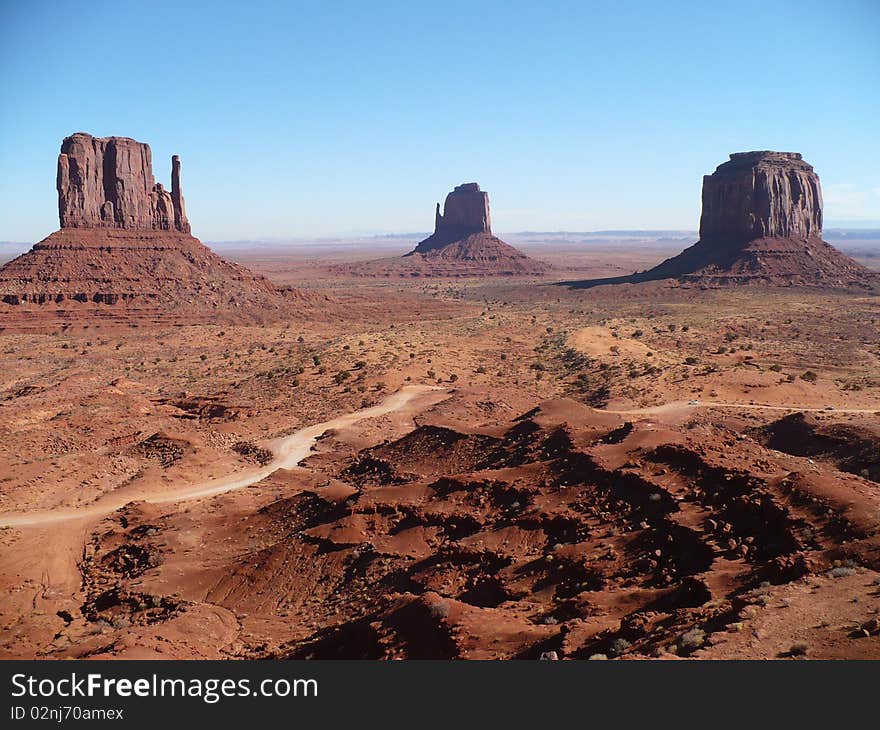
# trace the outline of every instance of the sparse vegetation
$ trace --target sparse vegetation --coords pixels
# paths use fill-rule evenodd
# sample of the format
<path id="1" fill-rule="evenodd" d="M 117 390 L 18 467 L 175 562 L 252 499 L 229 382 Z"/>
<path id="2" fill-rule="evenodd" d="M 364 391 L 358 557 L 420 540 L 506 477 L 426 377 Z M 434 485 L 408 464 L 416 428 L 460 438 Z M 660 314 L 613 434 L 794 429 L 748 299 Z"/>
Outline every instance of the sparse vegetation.
<path id="1" fill-rule="evenodd" d="M 678 653 L 684 655 L 690 654 L 703 646 L 706 635 L 704 631 L 697 626 L 679 636 L 677 643 Z"/>

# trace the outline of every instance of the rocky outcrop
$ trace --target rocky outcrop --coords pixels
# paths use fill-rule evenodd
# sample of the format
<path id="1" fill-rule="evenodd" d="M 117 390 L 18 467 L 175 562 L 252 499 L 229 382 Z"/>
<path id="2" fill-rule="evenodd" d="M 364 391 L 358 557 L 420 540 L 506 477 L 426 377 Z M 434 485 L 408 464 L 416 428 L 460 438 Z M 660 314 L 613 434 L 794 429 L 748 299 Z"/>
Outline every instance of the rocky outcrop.
<path id="1" fill-rule="evenodd" d="M 721 164 L 712 175 L 705 176 L 703 180 L 700 239 L 747 240 L 772 237 L 805 239 L 822 236 L 822 198 L 819 180 L 811 165 L 805 162 L 799 153 L 763 151 L 730 154 L 730 161 Z"/>
<path id="2" fill-rule="evenodd" d="M 185 204 L 181 187 L 180 176 L 181 165 L 179 156 L 175 154 L 172 158 L 172 189 L 171 193 L 172 205 L 174 212 L 174 229 L 183 232 L 190 232 L 190 226 L 186 215 Z"/>
<path id="3" fill-rule="evenodd" d="M 708 285 L 755 283 L 788 286 L 811 286 L 828 287 L 873 286 L 877 281 L 872 273 L 822 240 L 822 196 L 818 175 L 799 153 L 755 151 L 731 154 L 729 160 L 703 179 L 700 240 L 677 256 L 667 260 L 651 270 L 631 277 L 637 281 L 672 278 Z"/>
<path id="4" fill-rule="evenodd" d="M 77 133 L 63 140 L 58 160 L 57 179 L 60 224 L 62 228 L 118 228 L 132 230 L 172 230 L 184 233 L 191 232 L 186 215 L 180 183 L 180 160 L 176 155 L 172 160 L 172 189 L 169 193 L 161 184 L 154 181 L 150 145 L 125 137 L 97 138 L 85 133 Z"/>
<path id="5" fill-rule="evenodd" d="M 181 187 L 180 158 L 172 157 L 171 192 L 153 180 L 150 146 L 125 137 L 96 138 L 79 132 L 65 139 L 59 156 L 57 182 L 61 228 L 33 246 L 30 251 L 0 267 L 0 314 L 5 325 L 8 318 L 46 316 L 52 311 L 63 317 L 92 313 L 106 316 L 105 310 L 113 308 L 114 316 L 162 321 L 170 315 L 181 322 L 221 318 L 254 321 L 272 317 L 308 303 L 308 298 L 295 291 L 281 290 L 265 278 L 218 256 L 191 234 Z M 26 310 L 23 316 L 13 310 Z"/>
<path id="6" fill-rule="evenodd" d="M 545 264 L 532 259 L 492 234 L 488 194 L 475 182 L 456 186 L 446 197 L 442 214 L 438 203 L 436 208 L 434 233 L 417 245 L 415 249 L 404 257 L 406 261 L 403 266 L 385 266 L 387 270 L 406 276 L 405 269 L 413 269 L 410 275 L 441 276 L 531 275 L 544 273 L 549 267 Z"/>

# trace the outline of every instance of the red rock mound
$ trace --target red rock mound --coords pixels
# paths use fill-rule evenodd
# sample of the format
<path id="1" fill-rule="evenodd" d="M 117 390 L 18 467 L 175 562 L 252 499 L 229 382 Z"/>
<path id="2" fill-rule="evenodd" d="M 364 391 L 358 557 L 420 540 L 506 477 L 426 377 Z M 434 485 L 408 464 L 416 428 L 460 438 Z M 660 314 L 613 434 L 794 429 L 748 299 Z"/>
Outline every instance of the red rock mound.
<path id="1" fill-rule="evenodd" d="M 95 534 L 81 565 L 84 600 L 76 614 L 105 632 L 92 631 L 61 651 L 69 657 L 155 648 L 182 656 L 204 656 L 222 646 L 223 655 L 254 658 L 479 659 L 537 658 L 550 651 L 562 658 L 685 656 L 708 657 L 791 656 L 792 631 L 816 658 L 877 658 L 880 627 L 872 610 L 880 561 L 876 482 L 771 449 L 707 420 L 697 429 L 661 429 L 651 419 L 633 422 L 568 401 L 549 401 L 506 423 L 470 429 L 440 421 L 424 423 L 401 437 L 365 449 L 332 433 L 301 473 L 278 471 L 248 494 L 163 513 L 154 505 L 132 504 L 110 517 Z M 161 432 L 132 446 L 163 467 L 186 453 L 188 444 Z M 803 430 L 798 423 L 771 425 L 764 435 L 781 447 Z M 828 430 L 815 448 L 844 457 L 844 432 Z M 786 624 L 755 643 L 751 626 L 774 617 Z M 204 617 L 229 615 L 221 642 L 205 628 Z M 210 544 L 212 549 L 192 556 L 179 545 Z M 834 617 L 819 625 L 815 614 Z"/>
<path id="2" fill-rule="evenodd" d="M 855 286 L 869 286 L 876 281 L 876 276 L 869 270 L 819 238 L 814 237 L 804 240 L 785 238 L 761 238 L 742 243 L 734 241 L 722 242 L 699 242 L 672 259 L 667 260 L 649 272 L 650 278 L 679 278 L 685 281 L 709 285 L 754 284 L 840 288 Z"/>
<path id="3" fill-rule="evenodd" d="M 175 231 L 150 231 L 113 228 L 62 228 L 35 245 L 30 251 L 7 263 L 0 271 L 0 293 L 5 304 L 62 304 L 70 301 L 112 305 L 130 303 L 172 306 L 197 303 L 209 307 L 255 305 L 280 296 L 277 288 L 266 279 L 218 256 L 191 235 Z"/>
<path id="4" fill-rule="evenodd" d="M 320 607 L 327 624 L 279 655 L 298 658 L 535 658 L 550 650 L 575 659 L 601 655 L 649 656 L 671 651 L 683 656 L 701 650 L 709 633 L 726 631 L 763 600 L 764 585 L 788 583 L 826 570 L 843 555 L 858 565 L 876 565 L 880 553 L 868 523 L 877 523 L 867 502 L 837 506 L 832 495 L 850 476 L 837 474 L 833 485 L 767 463 L 770 453 L 752 442 L 733 448 L 707 448 L 685 435 L 658 434 L 648 422 L 612 427 L 588 409 L 575 410 L 565 403 L 548 403 L 493 433 L 471 433 L 438 426 L 422 426 L 401 439 L 359 452 L 335 476 L 353 488 L 317 489 L 267 507 L 283 525 L 284 539 L 273 548 L 281 556 L 299 556 L 271 579 L 295 585 L 299 569 L 331 590 Z M 217 591 L 229 596 L 238 584 L 269 590 L 267 579 L 248 563 L 228 572 Z"/>

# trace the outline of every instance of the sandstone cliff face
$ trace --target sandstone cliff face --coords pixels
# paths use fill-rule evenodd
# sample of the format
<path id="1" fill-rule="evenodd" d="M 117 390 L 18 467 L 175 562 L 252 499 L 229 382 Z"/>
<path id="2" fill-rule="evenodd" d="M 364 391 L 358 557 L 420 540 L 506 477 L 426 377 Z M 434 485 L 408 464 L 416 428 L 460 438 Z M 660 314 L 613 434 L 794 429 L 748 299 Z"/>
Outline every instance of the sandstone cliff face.
<path id="1" fill-rule="evenodd" d="M 805 240 L 812 237 L 820 238 L 822 231 L 822 199 L 819 179 L 812 166 L 805 162 L 799 153 L 755 151 L 731 154 L 729 161 L 719 166 L 713 174 L 704 177 L 702 196 L 701 239 L 750 240 L 761 238 L 792 238 Z"/>
<path id="2" fill-rule="evenodd" d="M 56 183 L 59 197 L 59 219 L 62 228 L 117 228 L 133 230 L 173 230 L 185 233 L 190 232 L 180 185 L 180 160 L 175 156 L 172 163 L 172 192 L 168 191 L 154 179 L 149 145 L 124 137 L 97 138 L 84 133 L 77 133 L 63 140 L 59 157 Z"/>
<path id="3" fill-rule="evenodd" d="M 466 183 L 456 187 L 446 197 L 442 216 L 438 203 L 435 218 L 435 233 L 443 232 L 456 234 L 460 238 L 475 233 L 491 233 L 488 193 L 481 191 L 478 183 Z"/>

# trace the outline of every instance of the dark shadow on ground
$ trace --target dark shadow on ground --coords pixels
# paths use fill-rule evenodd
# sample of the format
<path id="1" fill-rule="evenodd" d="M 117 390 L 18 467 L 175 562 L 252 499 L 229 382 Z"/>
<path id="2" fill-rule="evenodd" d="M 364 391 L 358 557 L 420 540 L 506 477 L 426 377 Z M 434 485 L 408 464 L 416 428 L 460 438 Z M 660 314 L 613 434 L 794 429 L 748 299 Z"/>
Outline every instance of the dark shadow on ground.
<path id="1" fill-rule="evenodd" d="M 600 286 L 608 285 L 631 284 L 635 284 L 652 281 L 659 281 L 671 278 L 670 277 L 648 272 L 639 272 L 629 275 L 623 276 L 581 280 L 574 280 L 554 282 L 554 286 L 565 286 L 571 289 L 589 289 Z"/>

